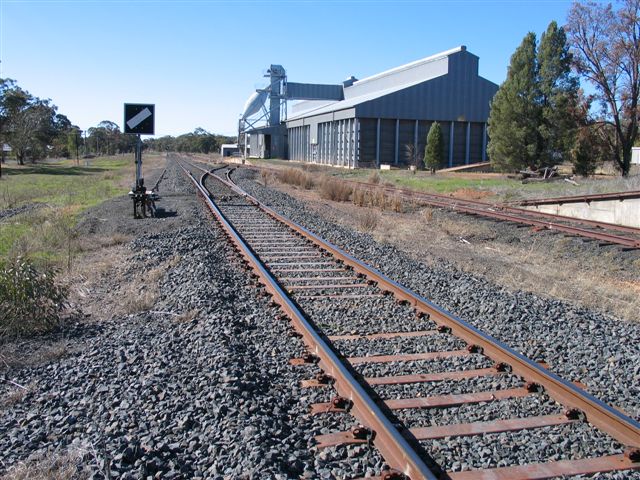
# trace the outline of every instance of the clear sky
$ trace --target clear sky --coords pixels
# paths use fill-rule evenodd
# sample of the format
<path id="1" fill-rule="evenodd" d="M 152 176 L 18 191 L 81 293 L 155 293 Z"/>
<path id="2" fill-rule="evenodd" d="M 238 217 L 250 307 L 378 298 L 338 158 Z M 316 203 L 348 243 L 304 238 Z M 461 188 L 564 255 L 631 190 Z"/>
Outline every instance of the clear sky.
<path id="1" fill-rule="evenodd" d="M 262 76 L 271 63 L 284 65 L 290 82 L 337 83 L 351 75 L 361 78 L 461 45 L 480 57 L 480 75 L 499 84 L 504 80 L 511 54 L 530 30 L 540 36 L 552 19 L 563 25 L 572 1 L 568 0 L 410 0 L 282 1 L 150 0 L 0 0 L 0 77 L 17 79 L 18 84 L 40 98 L 50 98 L 72 122 L 86 129 L 106 119 L 122 125 L 123 103 L 156 103 L 156 135 L 178 135 L 200 127 L 215 133 L 236 134 L 237 120 L 250 93 L 266 83 Z"/>

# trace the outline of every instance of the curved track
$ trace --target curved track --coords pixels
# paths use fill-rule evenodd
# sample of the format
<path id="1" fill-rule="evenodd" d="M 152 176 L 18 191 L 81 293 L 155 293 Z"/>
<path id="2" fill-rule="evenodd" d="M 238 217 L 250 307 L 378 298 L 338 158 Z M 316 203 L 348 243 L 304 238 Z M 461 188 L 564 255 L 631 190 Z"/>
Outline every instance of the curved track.
<path id="1" fill-rule="evenodd" d="M 309 387 L 326 388 L 332 385 L 339 395 L 330 403 L 313 405 L 313 412 L 350 411 L 364 426 L 351 432 L 336 432 L 316 438 L 320 447 L 344 443 L 374 443 L 391 468 L 381 478 L 408 478 L 496 479 L 530 479 L 634 469 L 640 469 L 640 427 L 638 423 L 465 322 L 391 280 L 378 271 L 266 207 L 231 183 L 230 170 L 222 167 L 213 173 L 196 166 L 202 173 L 199 180 L 188 173 L 205 202 L 263 286 L 263 293 L 271 295 L 308 346 L 309 354 L 293 363 L 317 362 L 326 375 L 307 382 Z M 470 439 L 480 445 L 494 434 L 501 434 L 501 443 L 513 441 L 534 431 L 551 443 L 560 441 L 554 431 L 585 438 L 610 438 L 608 451 L 592 450 L 586 443 L 579 452 L 569 448 L 549 458 L 534 458 L 522 451 L 521 458 L 467 465 L 468 471 L 459 471 L 465 459 L 459 448 L 441 448 L 438 439 Z M 468 413 L 453 415 L 454 421 L 439 413 L 456 409 Z M 504 404 L 510 407 L 483 415 L 483 409 Z M 415 422 L 425 412 L 432 415 L 425 426 Z M 530 400 L 536 408 L 522 408 Z M 390 365 L 402 366 L 398 371 L 391 371 Z M 219 173 L 226 169 L 226 179 Z"/>
<path id="2" fill-rule="evenodd" d="M 532 227 L 534 231 L 544 230 L 558 232 L 568 235 L 599 242 L 603 245 L 618 245 L 626 249 L 640 249 L 640 229 L 636 228 L 608 223 L 558 215 L 525 209 L 511 204 L 495 204 L 474 200 L 468 200 L 455 198 L 445 195 L 421 192 L 392 186 L 349 180 L 341 180 L 357 188 L 363 188 L 373 190 L 379 190 L 399 197 L 409 201 L 439 208 L 443 208 L 470 215 Z M 611 198 L 637 198 L 638 192 L 629 192 L 629 194 L 610 194 Z M 251 168 L 271 171 L 277 173 L 278 169 L 266 167 L 258 167 L 250 166 L 244 168 Z M 586 196 L 577 196 L 575 201 L 588 201 Z M 608 198 L 607 195 L 593 195 L 594 199 Z M 531 204 L 524 201 L 517 204 L 524 206 Z M 572 197 L 565 197 L 567 202 Z"/>

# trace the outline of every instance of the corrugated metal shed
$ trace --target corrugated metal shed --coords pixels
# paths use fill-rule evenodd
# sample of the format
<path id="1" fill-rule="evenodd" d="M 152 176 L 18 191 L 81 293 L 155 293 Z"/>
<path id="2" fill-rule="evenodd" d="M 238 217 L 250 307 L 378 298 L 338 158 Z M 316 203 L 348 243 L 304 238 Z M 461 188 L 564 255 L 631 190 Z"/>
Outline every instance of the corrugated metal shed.
<path id="1" fill-rule="evenodd" d="M 305 102 L 298 104 L 287 122 L 290 140 L 297 142 L 297 159 L 346 166 L 376 166 L 382 163 L 405 165 L 413 160 L 408 153 L 410 145 L 421 155 L 428 130 L 434 120 L 441 123 L 446 146 L 445 150 L 446 166 L 450 166 L 486 160 L 486 122 L 488 118 L 490 102 L 499 87 L 478 75 L 478 57 L 469 52 L 462 46 L 366 78 L 344 87 L 344 100 L 327 103 Z"/>

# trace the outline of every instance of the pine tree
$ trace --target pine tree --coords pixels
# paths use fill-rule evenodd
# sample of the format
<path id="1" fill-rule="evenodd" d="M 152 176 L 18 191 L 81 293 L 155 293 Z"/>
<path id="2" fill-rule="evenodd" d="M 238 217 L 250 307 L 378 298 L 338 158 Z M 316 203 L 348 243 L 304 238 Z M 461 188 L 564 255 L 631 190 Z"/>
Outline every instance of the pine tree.
<path id="1" fill-rule="evenodd" d="M 530 31 L 512 56 L 506 80 L 500 87 L 492 102 L 488 125 L 488 133 L 490 140 L 487 148 L 493 167 L 499 171 L 517 170 L 525 167 L 536 168 L 541 150 L 541 140 L 538 128 L 541 116 L 541 109 L 539 103 L 538 71 L 536 59 L 536 35 Z"/>
<path id="2" fill-rule="evenodd" d="M 430 170 L 433 175 L 438 167 L 439 168 L 442 162 L 444 154 L 444 143 L 441 128 L 439 122 L 434 122 L 431 126 L 427 136 L 427 144 L 425 148 L 424 159 L 425 167 Z"/>
<path id="3" fill-rule="evenodd" d="M 541 113 L 541 120 L 539 131 L 542 138 L 542 148 L 539 166 L 552 166 L 570 158 L 575 141 L 578 126 L 574 115 L 578 99 L 579 82 L 576 76 L 572 74 L 571 65 L 572 59 L 564 30 L 554 21 L 549 24 L 546 32 L 542 35 L 538 52 L 539 82 Z"/>

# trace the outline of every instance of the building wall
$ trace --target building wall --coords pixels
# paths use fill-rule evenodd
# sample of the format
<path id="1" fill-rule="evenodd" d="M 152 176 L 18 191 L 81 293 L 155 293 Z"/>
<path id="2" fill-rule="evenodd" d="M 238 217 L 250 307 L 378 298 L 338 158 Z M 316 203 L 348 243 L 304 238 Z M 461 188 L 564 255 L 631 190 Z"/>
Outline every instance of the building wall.
<path id="1" fill-rule="evenodd" d="M 288 123 L 290 137 L 299 128 L 310 128 L 310 133 L 300 138 L 304 145 L 299 145 L 295 155 L 290 155 L 291 159 L 342 166 L 377 167 L 381 164 L 407 166 L 413 164 L 407 145 L 412 145 L 419 159 L 423 158 L 427 135 L 433 121 L 437 121 L 441 124 L 444 141 L 443 168 L 486 161 L 486 122 L 489 116 L 490 102 L 499 87 L 478 75 L 478 57 L 463 49 L 446 57 L 447 64 L 446 73 L 431 79 L 372 100 L 365 101 L 347 109 L 296 119 Z"/>
<path id="2" fill-rule="evenodd" d="M 289 159 L 352 168 L 356 167 L 358 152 L 358 122 L 352 118 L 330 121 L 288 128 L 289 148 Z"/>
<path id="3" fill-rule="evenodd" d="M 448 73 L 444 75 L 360 104 L 355 107 L 357 117 L 430 120 L 484 122 L 488 119 L 490 103 L 499 86 L 477 75 L 478 58 L 464 50 L 450 56 Z"/>

